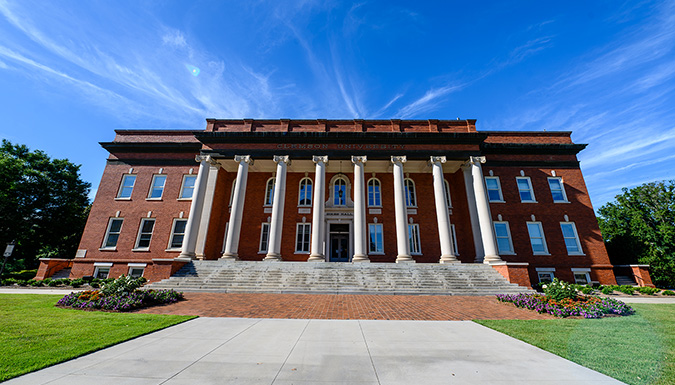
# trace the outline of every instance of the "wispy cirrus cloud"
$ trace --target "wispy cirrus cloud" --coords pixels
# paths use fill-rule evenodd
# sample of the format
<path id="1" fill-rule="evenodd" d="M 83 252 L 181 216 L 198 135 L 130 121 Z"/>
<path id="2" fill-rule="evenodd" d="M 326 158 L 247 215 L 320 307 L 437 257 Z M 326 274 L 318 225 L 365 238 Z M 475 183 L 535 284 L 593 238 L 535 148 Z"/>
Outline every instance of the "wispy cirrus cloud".
<path id="1" fill-rule="evenodd" d="M 451 86 L 449 85 L 444 87 L 429 89 L 423 96 L 403 107 L 395 115 L 403 120 L 422 113 L 426 113 L 435 109 L 445 96 L 462 89 L 463 85 L 455 85 Z"/>

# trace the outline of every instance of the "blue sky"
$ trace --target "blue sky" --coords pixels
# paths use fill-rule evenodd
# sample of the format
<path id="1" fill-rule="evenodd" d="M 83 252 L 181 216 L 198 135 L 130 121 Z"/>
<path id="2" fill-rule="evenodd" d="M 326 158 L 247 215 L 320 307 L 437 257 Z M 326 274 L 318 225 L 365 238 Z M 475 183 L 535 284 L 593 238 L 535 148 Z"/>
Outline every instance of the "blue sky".
<path id="1" fill-rule="evenodd" d="M 579 156 L 595 209 L 612 199 L 623 188 L 661 179 L 675 179 L 675 1 L 649 1 L 489 2 L 473 5 L 468 2 L 332 1 L 50 1 L 0 1 L 0 136 L 82 165 L 82 175 L 96 190 L 108 154 L 96 143 L 113 140 L 115 128 L 205 128 L 205 118 L 252 118 L 477 119 L 478 130 L 572 130 L 574 142 L 590 144 Z"/>

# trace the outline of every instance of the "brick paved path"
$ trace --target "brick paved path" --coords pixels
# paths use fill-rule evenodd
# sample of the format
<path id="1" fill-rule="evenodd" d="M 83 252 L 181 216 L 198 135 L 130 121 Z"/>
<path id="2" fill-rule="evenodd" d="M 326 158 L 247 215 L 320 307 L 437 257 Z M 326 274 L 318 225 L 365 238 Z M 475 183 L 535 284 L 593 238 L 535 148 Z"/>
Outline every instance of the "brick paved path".
<path id="1" fill-rule="evenodd" d="M 174 304 L 144 309 L 137 312 L 142 313 L 194 315 L 213 317 L 314 319 L 409 320 L 461 320 L 484 319 L 551 319 L 555 317 L 517 308 L 513 304 L 498 302 L 494 296 L 439 296 L 369 295 L 336 295 L 225 293 L 184 293 L 187 300 Z"/>

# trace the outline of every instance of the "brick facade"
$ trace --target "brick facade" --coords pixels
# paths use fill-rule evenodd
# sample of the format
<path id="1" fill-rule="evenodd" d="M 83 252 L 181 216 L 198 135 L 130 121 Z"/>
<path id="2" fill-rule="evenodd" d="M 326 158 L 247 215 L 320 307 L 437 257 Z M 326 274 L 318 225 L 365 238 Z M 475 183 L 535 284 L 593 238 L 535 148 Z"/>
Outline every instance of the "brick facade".
<path id="1" fill-rule="evenodd" d="M 408 220 L 419 225 L 421 254 L 412 254 L 417 263 L 438 263 L 441 254 L 431 169 L 428 164 L 430 155 L 447 157 L 443 172 L 450 188 L 451 204 L 450 221 L 455 227 L 458 259 L 463 263 L 474 263 L 476 252 L 462 164 L 473 156 L 486 156 L 482 169 L 484 176 L 499 176 L 504 202 L 489 202 L 492 220 L 508 222 L 515 253 L 500 255 L 505 264 L 494 267 L 512 281 L 527 286 L 538 282 L 536 268 L 554 268 L 556 277 L 574 283 L 573 268 L 590 268 L 590 278 L 603 284 L 614 284 L 615 280 L 576 156 L 584 146 L 572 143 L 569 132 L 476 132 L 474 120 L 441 121 L 285 120 L 208 120 L 205 131 L 165 130 L 118 130 L 114 142 L 101 143 L 110 153 L 72 269 L 71 277 L 93 275 L 95 262 L 111 262 L 110 276 L 127 275 L 129 263 L 146 263 L 144 276 L 152 281 L 168 277 L 186 262 L 175 261 L 181 250 L 169 250 L 173 220 L 189 218 L 192 199 L 178 199 L 184 175 L 197 175 L 200 164 L 194 161 L 196 155 L 210 155 L 219 165 L 215 187 L 207 198 L 212 202 L 207 228 L 198 229 L 206 238 L 203 259 L 219 259 L 223 251 L 226 227 L 230 217 L 230 201 L 237 170 L 233 155 L 251 155 L 255 162 L 248 174 L 238 253 L 241 260 L 262 260 L 266 254 L 259 251 L 262 225 L 271 215 L 271 207 L 264 204 L 267 182 L 275 173 L 272 155 L 289 155 L 291 161 L 286 178 L 286 190 L 280 253 L 285 261 L 306 261 L 310 253 L 296 253 L 296 223 L 312 223 L 312 207 L 298 207 L 299 181 L 306 177 L 314 180 L 313 155 L 328 155 L 325 202 L 332 198 L 330 180 L 340 174 L 349 181 L 351 201 L 354 196 L 352 155 L 366 155 L 365 182 L 376 177 L 381 183 L 381 207 L 366 207 L 366 224 L 381 223 L 383 228 L 384 253 L 369 256 L 371 262 L 395 262 L 397 253 L 394 201 L 394 184 L 390 156 L 407 155 L 404 172 L 415 184 L 418 206 L 408 208 Z M 542 226 L 548 251 L 544 256 L 533 253 L 527 226 L 533 219 Z M 582 251 L 579 255 L 568 255 L 560 222 L 574 222 Z M 155 224 L 147 250 L 135 250 L 142 218 L 154 218 Z M 102 248 L 111 217 L 124 219 L 115 248 Z M 530 178 L 537 203 L 521 203 L 516 178 L 524 175 Z M 562 178 L 568 203 L 554 203 L 548 181 L 553 176 Z M 166 175 L 166 182 L 161 199 L 148 199 L 153 175 Z M 136 175 L 131 198 L 117 198 L 124 174 Z M 352 223 L 347 207 L 343 223 Z M 353 249 L 353 226 L 349 240 Z"/>

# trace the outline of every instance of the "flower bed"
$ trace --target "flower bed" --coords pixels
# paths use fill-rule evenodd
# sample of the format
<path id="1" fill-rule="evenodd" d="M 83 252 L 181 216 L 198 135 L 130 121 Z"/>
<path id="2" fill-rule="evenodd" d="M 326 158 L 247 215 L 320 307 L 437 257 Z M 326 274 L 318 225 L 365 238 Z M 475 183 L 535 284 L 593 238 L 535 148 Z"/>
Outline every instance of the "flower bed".
<path id="1" fill-rule="evenodd" d="M 176 302 L 183 299 L 183 294 L 170 289 L 168 290 L 143 290 L 137 289 L 146 281 L 142 279 L 136 279 L 129 277 L 121 276 L 121 277 L 105 284 L 101 290 L 91 290 L 80 292 L 74 292 L 65 296 L 57 302 L 56 306 L 66 307 L 70 307 L 78 309 L 90 309 L 116 311 L 122 312 L 129 311 L 140 308 Z"/>
<path id="2" fill-rule="evenodd" d="M 578 296 L 574 299 L 568 298 L 558 300 L 539 294 L 520 294 L 512 295 L 498 294 L 497 299 L 502 302 L 510 302 L 519 307 L 534 310 L 540 313 L 547 313 L 559 317 L 578 316 L 586 318 L 600 318 L 606 315 L 628 315 L 633 314 L 634 310 L 629 306 L 621 301 L 609 298 L 602 298 L 594 296 Z"/>

